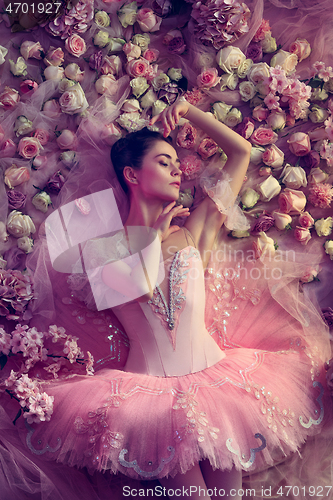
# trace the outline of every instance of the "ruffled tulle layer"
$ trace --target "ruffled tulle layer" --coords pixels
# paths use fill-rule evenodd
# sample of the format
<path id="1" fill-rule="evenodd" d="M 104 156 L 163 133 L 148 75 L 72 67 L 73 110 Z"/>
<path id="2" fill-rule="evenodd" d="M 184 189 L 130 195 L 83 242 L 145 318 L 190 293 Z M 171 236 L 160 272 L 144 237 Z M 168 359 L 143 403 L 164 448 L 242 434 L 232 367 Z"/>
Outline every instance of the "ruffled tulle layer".
<path id="1" fill-rule="evenodd" d="M 324 416 L 324 391 L 320 374 L 313 382 L 311 375 L 313 364 L 302 349 L 273 352 L 239 348 L 226 351 L 226 358 L 203 371 L 180 377 L 156 377 L 113 370 L 102 370 L 94 377 L 78 376 L 59 384 L 50 382 L 46 391 L 55 398 L 55 410 L 50 423 L 42 423 L 24 430 L 28 446 L 32 452 L 73 466 L 86 467 L 91 470 L 110 470 L 115 473 L 119 471 L 133 478 L 152 479 L 183 473 L 203 458 L 208 458 L 214 468 L 231 469 L 234 464 L 237 469 L 250 470 L 259 469 L 280 461 L 302 444 L 308 435 L 316 434 L 320 429 Z"/>

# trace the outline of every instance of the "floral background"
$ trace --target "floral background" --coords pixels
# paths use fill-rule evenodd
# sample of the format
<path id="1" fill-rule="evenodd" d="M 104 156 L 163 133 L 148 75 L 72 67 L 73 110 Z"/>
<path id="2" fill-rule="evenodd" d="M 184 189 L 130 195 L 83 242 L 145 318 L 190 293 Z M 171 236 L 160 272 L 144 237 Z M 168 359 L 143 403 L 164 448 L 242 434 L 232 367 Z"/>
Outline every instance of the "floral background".
<path id="1" fill-rule="evenodd" d="M 318 2 L 312 9 L 309 3 L 286 5 L 276 0 L 241 3 L 235 0 L 211 0 L 192 2 L 164 0 L 129 1 L 87 0 L 13 3 L 5 0 L 0 15 L 0 302 L 1 392 L 18 400 L 18 418 L 22 412 L 29 423 L 51 419 L 53 399 L 39 390 L 36 374 L 52 378 L 77 373 L 93 374 L 94 355 L 79 348 L 80 339 L 59 325 L 39 321 L 41 316 L 35 315 L 42 298 L 37 292 L 40 279 L 35 271 L 41 248 L 39 242 L 45 235 L 44 221 L 58 206 L 74 198 L 81 213 L 88 209 L 81 197 L 88 179 L 96 192 L 105 185 L 93 182 L 107 178 L 111 185 L 114 180 L 109 155 L 110 147 L 120 136 L 148 125 L 150 118 L 182 96 L 238 132 L 252 143 L 251 163 L 238 201 L 248 222 L 247 229 L 224 230 L 221 237 L 235 248 L 252 249 L 257 260 L 277 249 L 294 249 L 298 253 L 315 256 L 312 265 L 305 265 L 300 287 L 319 302 L 329 326 L 333 325 L 332 283 L 333 247 L 333 63 L 328 44 L 321 43 L 330 20 L 326 1 Z M 215 183 L 226 159 L 225 155 L 206 134 L 183 119 L 173 137 L 181 161 L 182 181 L 180 203 L 193 208 L 203 195 L 203 177 Z M 126 340 L 116 323 L 105 328 L 110 319 L 105 313 L 96 316 L 91 312 L 97 326 L 119 350 L 112 358 L 121 364 L 120 346 L 126 350 Z M 87 319 L 78 292 L 62 300 L 76 306 L 72 314 L 82 326 Z M 82 290 L 82 283 L 69 283 L 71 290 Z M 120 211 L 126 212 L 126 203 L 120 196 Z M 308 25 L 302 21 L 310 15 Z"/>

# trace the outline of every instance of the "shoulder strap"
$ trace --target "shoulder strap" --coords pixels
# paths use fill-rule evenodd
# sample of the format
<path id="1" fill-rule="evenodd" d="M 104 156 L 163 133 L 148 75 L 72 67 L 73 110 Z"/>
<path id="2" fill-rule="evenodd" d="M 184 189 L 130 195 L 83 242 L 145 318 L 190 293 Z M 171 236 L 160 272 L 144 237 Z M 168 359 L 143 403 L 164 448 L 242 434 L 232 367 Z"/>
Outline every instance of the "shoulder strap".
<path id="1" fill-rule="evenodd" d="M 183 226 L 182 228 L 184 232 L 185 237 L 188 245 L 190 246 L 194 246 L 192 247 L 197 248 L 196 244 L 193 237 L 191 233 L 187 228 Z"/>

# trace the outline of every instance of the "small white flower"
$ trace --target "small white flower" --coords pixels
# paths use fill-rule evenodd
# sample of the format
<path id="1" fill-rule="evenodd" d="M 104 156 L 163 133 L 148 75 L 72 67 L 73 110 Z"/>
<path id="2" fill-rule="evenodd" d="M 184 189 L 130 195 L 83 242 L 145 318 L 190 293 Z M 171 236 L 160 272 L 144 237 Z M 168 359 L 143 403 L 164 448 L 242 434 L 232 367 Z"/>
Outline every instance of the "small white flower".
<path id="1" fill-rule="evenodd" d="M 42 192 L 36 194 L 32 199 L 32 203 L 35 207 L 37 209 L 44 213 L 46 213 L 48 209 L 48 207 L 52 202 L 50 197 L 49 194 L 44 191 L 40 191 Z"/>

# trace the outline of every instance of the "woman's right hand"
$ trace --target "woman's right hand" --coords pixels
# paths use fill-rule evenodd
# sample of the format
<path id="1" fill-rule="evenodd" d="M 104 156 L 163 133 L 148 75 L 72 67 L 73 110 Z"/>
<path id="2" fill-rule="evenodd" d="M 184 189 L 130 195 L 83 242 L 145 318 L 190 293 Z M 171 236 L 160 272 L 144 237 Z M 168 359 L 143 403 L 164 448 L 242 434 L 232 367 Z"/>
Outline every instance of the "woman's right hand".
<path id="1" fill-rule="evenodd" d="M 178 100 L 173 104 L 164 109 L 161 113 L 153 117 L 150 121 L 150 125 L 152 125 L 158 121 L 162 121 L 161 122 L 164 128 L 164 137 L 168 136 L 172 130 L 174 130 L 180 119 L 181 118 L 186 116 L 188 112 L 191 105 L 189 102 L 185 100 Z"/>
<path id="2" fill-rule="evenodd" d="M 177 216 L 179 217 L 186 216 L 190 215 L 189 209 L 185 208 L 181 205 L 175 207 L 175 200 L 165 207 L 155 223 L 153 227 L 157 232 L 160 238 L 161 242 L 165 241 L 169 235 L 179 230 L 180 228 L 179 226 L 175 225 L 170 226 L 172 219 Z"/>

